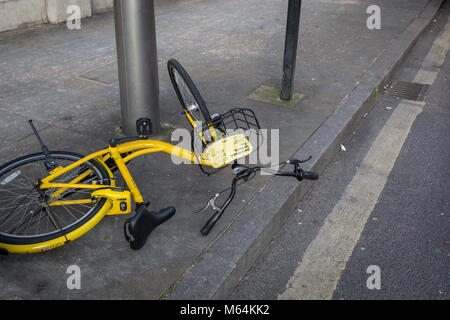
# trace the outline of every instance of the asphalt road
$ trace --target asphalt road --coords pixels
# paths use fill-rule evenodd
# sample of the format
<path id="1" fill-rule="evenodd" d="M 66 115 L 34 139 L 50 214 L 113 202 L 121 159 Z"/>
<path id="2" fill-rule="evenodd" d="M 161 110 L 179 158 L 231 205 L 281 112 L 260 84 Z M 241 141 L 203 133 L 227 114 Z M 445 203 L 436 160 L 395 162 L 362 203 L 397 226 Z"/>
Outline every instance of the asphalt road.
<path id="1" fill-rule="evenodd" d="M 445 31 L 448 26 L 449 6 L 447 2 L 431 26 L 427 29 L 394 79 L 398 80 L 431 84 L 422 102 L 413 102 L 382 96 L 379 102 L 363 120 L 349 141 L 345 143 L 345 151 L 341 151 L 322 174 L 320 179 L 287 219 L 280 231 L 231 294 L 228 299 L 315 299 L 449 299 L 450 231 L 450 62 Z M 399 139 L 394 144 L 387 140 L 397 135 Z M 441 57 L 443 63 L 436 63 Z"/>

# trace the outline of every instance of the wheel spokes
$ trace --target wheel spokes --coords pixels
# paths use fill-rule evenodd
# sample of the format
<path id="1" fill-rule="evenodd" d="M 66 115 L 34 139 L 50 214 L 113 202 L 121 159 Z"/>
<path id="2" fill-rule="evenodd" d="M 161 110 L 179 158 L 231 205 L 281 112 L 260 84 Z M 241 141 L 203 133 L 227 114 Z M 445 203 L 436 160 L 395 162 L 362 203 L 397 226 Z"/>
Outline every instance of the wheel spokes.
<path id="1" fill-rule="evenodd" d="M 49 175 L 40 168 L 44 160 L 40 159 L 20 167 L 20 172 L 15 178 L 9 171 L 0 176 L 0 181 L 5 182 L 0 185 L 0 233 L 17 236 L 36 236 L 62 230 L 82 219 L 94 209 L 96 202 L 92 202 L 90 196 L 93 190 L 79 189 L 66 189 L 51 200 L 51 195 L 61 189 L 55 188 L 43 190 L 38 188 L 37 180 Z M 87 163 L 83 166 L 76 168 L 59 177 L 55 183 L 69 183 L 79 175 L 91 169 L 90 173 L 77 184 L 90 184 L 95 180 L 103 179 L 96 168 Z M 64 159 L 58 162 L 75 162 L 75 160 Z M 8 180 L 10 176 L 14 178 Z"/>

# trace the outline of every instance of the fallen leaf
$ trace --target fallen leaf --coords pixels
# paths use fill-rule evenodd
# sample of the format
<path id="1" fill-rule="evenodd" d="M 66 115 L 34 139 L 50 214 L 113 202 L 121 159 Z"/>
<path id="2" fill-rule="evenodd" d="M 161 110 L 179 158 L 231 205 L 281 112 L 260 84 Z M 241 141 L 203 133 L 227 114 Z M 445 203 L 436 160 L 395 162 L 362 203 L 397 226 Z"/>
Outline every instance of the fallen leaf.
<path id="1" fill-rule="evenodd" d="M 316 226 L 320 226 L 321 225 L 320 222 L 316 221 L 314 221 L 314 223 Z"/>

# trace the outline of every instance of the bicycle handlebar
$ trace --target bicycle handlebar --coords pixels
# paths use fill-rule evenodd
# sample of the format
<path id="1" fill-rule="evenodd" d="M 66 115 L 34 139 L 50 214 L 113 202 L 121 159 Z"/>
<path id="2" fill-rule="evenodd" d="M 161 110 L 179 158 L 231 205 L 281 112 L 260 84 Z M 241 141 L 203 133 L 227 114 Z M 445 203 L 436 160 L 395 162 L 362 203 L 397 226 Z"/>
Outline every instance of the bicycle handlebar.
<path id="1" fill-rule="evenodd" d="M 213 215 L 207 222 L 201 230 L 202 235 L 206 236 L 207 235 L 208 235 L 225 210 L 231 202 L 236 194 L 237 182 L 239 180 L 243 177 L 239 176 L 238 176 L 233 179 L 233 180 L 231 188 L 231 191 L 227 199 L 222 207 L 213 214 Z"/>
<path id="2" fill-rule="evenodd" d="M 307 171 L 303 171 L 301 168 L 300 171 L 296 172 L 287 172 L 283 171 L 275 173 L 275 175 L 282 176 L 292 176 L 297 178 L 297 180 L 302 181 L 303 179 L 312 180 L 316 180 L 319 178 L 319 174 L 316 172 Z"/>
<path id="3" fill-rule="evenodd" d="M 248 168 L 239 172 L 233 180 L 231 187 L 231 191 L 227 199 L 222 207 L 214 213 L 201 230 L 201 234 L 205 236 L 209 234 L 212 229 L 220 218 L 223 213 L 235 196 L 237 186 L 237 182 L 242 179 L 248 179 L 251 174 L 265 168 L 262 167 L 256 167 L 252 168 Z M 296 177 L 298 181 L 302 181 L 303 179 L 312 180 L 316 180 L 319 178 L 319 174 L 317 172 L 305 171 L 302 170 L 299 165 L 298 161 L 289 163 L 294 164 L 294 172 L 283 171 L 279 171 L 274 173 L 275 175 L 282 176 L 291 176 Z"/>
<path id="4" fill-rule="evenodd" d="M 319 174 L 317 172 L 303 171 L 303 179 L 312 180 L 317 180 L 319 178 Z"/>
<path id="5" fill-rule="evenodd" d="M 223 209 L 216 211 L 214 214 L 207 222 L 201 230 L 201 234 L 205 236 L 209 234 L 212 229 L 215 225 L 217 221 L 218 221 L 224 210 Z"/>

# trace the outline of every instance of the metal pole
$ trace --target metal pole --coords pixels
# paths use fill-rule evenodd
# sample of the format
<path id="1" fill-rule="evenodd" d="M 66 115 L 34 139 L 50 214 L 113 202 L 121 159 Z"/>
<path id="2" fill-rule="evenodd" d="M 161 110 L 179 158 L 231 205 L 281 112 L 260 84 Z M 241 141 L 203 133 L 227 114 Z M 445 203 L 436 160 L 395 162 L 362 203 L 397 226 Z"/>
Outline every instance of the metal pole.
<path id="1" fill-rule="evenodd" d="M 293 84 L 295 72 L 297 49 L 299 30 L 301 10 L 301 0 L 289 0 L 286 30 L 285 44 L 283 68 L 283 73 L 282 86 L 280 98 L 287 101 L 292 100 L 293 90 Z"/>
<path id="2" fill-rule="evenodd" d="M 123 130 L 126 135 L 136 135 L 136 120 L 141 117 L 151 117 L 155 134 L 160 133 L 159 88 L 156 37 L 154 6 L 153 0 L 114 0 L 115 14 L 115 26 L 118 62 L 122 124 Z"/>

